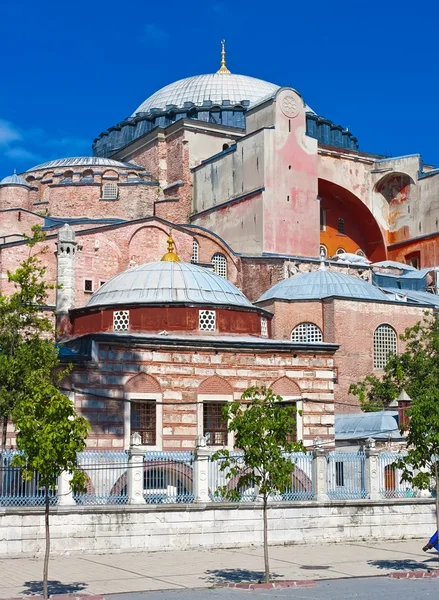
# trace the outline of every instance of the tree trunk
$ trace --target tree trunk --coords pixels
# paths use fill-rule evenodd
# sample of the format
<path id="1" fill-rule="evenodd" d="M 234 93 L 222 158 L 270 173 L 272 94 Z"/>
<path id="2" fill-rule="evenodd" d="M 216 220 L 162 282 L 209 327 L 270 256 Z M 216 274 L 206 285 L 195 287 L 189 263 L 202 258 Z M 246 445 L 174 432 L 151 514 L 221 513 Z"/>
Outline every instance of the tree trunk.
<path id="1" fill-rule="evenodd" d="M 2 425 L 1 446 L 1 453 L 3 453 L 6 448 L 7 429 L 8 421 L 8 416 L 3 416 L 2 421 Z"/>
<path id="2" fill-rule="evenodd" d="M 265 580 L 266 584 L 270 582 L 270 570 L 269 566 L 268 545 L 268 530 L 267 507 L 267 503 L 268 499 L 266 494 L 264 494 L 263 501 L 263 532 L 264 554 Z"/>
<path id="3" fill-rule="evenodd" d="M 50 543 L 49 516 L 49 491 L 47 487 L 45 489 L 45 535 L 46 541 L 44 562 L 43 571 L 43 596 L 44 600 L 48 600 L 48 569 L 49 565 Z"/>

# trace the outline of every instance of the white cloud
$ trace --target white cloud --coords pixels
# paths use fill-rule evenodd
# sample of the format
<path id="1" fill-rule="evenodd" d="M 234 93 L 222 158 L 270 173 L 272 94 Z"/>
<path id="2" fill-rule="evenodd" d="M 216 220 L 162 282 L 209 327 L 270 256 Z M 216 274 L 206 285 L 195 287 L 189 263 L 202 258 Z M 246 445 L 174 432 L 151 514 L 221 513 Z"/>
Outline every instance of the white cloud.
<path id="1" fill-rule="evenodd" d="M 0 119 L 0 146 L 7 146 L 12 143 L 18 141 L 22 141 L 22 135 L 19 129 L 10 122 L 2 119 Z"/>
<path id="2" fill-rule="evenodd" d="M 12 159 L 27 161 L 27 160 L 32 161 L 38 161 L 42 160 L 40 155 L 32 151 L 20 146 L 16 146 L 8 148 L 4 151 L 4 154 L 7 158 Z"/>
<path id="3" fill-rule="evenodd" d="M 163 29 L 159 26 L 153 23 L 149 23 L 144 25 L 144 32 L 143 39 L 148 42 L 155 43 L 159 43 L 167 41 L 170 37 L 168 32 Z"/>

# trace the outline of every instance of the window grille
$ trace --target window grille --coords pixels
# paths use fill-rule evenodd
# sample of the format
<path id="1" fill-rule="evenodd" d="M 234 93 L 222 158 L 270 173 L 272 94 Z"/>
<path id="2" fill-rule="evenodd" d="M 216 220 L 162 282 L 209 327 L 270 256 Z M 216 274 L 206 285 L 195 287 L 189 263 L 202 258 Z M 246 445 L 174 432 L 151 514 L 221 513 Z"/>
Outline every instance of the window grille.
<path id="1" fill-rule="evenodd" d="M 129 311 L 115 311 L 113 314 L 113 327 L 114 331 L 129 331 Z"/>
<path id="2" fill-rule="evenodd" d="M 156 400 L 147 400 L 139 402 L 131 402 L 131 433 L 136 432 L 140 434 L 142 441 L 142 445 L 156 445 Z"/>
<path id="3" fill-rule="evenodd" d="M 268 325 L 267 320 L 265 317 L 261 317 L 261 336 L 266 337 L 268 337 Z"/>
<path id="4" fill-rule="evenodd" d="M 294 415 L 296 422 L 294 430 L 291 430 L 287 435 L 287 441 L 289 442 L 293 442 L 297 441 L 297 410 Z M 296 409 L 297 405 L 295 401 L 285 401 L 281 403 L 282 408 L 283 407 L 292 407 Z"/>
<path id="5" fill-rule="evenodd" d="M 344 234 L 345 232 L 345 225 L 344 220 L 343 218 L 339 218 L 337 224 L 337 229 L 339 234 Z"/>
<path id="6" fill-rule="evenodd" d="M 374 335 L 374 344 L 373 348 L 374 352 L 374 369 L 384 369 L 388 359 L 391 354 L 396 354 L 397 350 L 397 341 L 396 334 L 393 328 L 387 324 L 383 324 L 376 328 Z"/>
<path id="7" fill-rule="evenodd" d="M 227 279 L 227 263 L 226 259 L 224 255 L 219 253 L 217 253 L 213 255 L 212 259 L 212 263 L 214 267 L 214 271 L 215 273 L 223 278 Z"/>
<path id="8" fill-rule="evenodd" d="M 322 255 L 326 258 L 328 254 L 326 246 L 322 245 L 320 245 L 319 252 L 319 256 L 323 256 Z"/>
<path id="9" fill-rule="evenodd" d="M 223 417 L 222 411 L 225 404 L 225 402 L 214 402 L 208 401 L 203 403 L 203 434 L 206 439 L 206 443 L 209 445 L 227 445 L 227 422 Z"/>
<path id="10" fill-rule="evenodd" d="M 323 337 L 321 329 L 313 323 L 305 322 L 300 324 L 294 328 L 291 334 L 291 341 L 298 343 L 318 343 L 323 341 Z"/>
<path id="11" fill-rule="evenodd" d="M 85 279 L 84 282 L 84 292 L 88 293 L 92 293 L 93 291 L 93 280 L 89 279 Z"/>
<path id="12" fill-rule="evenodd" d="M 202 331 L 216 331 L 216 312 L 211 310 L 199 310 L 199 329 Z"/>
<path id="13" fill-rule="evenodd" d="M 337 256 L 338 255 L 346 253 L 346 250 L 344 248 L 338 248 L 336 252 Z"/>
<path id="14" fill-rule="evenodd" d="M 194 263 L 198 263 L 199 261 L 199 245 L 196 239 L 193 239 L 192 251 L 191 262 Z"/>
<path id="15" fill-rule="evenodd" d="M 102 198 L 106 200 L 116 200 L 118 196 L 118 187 L 116 183 L 110 182 L 109 183 L 105 183 L 102 188 Z"/>
<path id="16" fill-rule="evenodd" d="M 335 464 L 335 472 L 336 486 L 339 487 L 343 487 L 344 485 L 344 462 L 342 461 L 336 461 Z"/>

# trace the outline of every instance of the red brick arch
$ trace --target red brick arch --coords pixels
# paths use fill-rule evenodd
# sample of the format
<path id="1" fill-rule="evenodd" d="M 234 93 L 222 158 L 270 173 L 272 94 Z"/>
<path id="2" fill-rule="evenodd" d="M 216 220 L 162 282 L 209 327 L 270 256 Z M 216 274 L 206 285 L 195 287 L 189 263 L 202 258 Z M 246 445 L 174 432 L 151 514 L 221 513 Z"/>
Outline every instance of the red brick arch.
<path id="1" fill-rule="evenodd" d="M 145 373 L 141 373 L 134 376 L 126 383 L 125 390 L 126 393 L 161 393 L 161 387 L 159 382 L 153 377 Z"/>
<path id="2" fill-rule="evenodd" d="M 216 375 L 214 375 L 206 379 L 200 383 L 198 390 L 198 394 L 205 394 L 228 395 L 233 395 L 233 390 L 232 386 L 228 382 L 228 381 Z"/>
<path id="3" fill-rule="evenodd" d="M 300 396 L 301 392 L 300 388 L 298 384 L 288 377 L 284 376 L 275 381 L 270 387 L 275 394 L 288 397 L 293 396 Z"/>

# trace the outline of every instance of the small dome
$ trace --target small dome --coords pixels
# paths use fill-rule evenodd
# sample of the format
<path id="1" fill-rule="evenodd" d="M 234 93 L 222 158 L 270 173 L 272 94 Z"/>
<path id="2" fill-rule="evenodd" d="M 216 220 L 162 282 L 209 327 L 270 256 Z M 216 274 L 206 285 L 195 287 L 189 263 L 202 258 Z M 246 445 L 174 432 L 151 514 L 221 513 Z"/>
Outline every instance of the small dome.
<path id="1" fill-rule="evenodd" d="M 4 178 L 0 181 L 0 185 L 14 185 L 30 187 L 28 183 L 25 179 L 18 175 L 14 172 L 14 174 L 6 177 Z"/>
<path id="2" fill-rule="evenodd" d="M 97 157 L 71 157 L 69 158 L 63 158 L 50 161 L 33 167 L 26 172 L 30 172 L 40 170 L 45 170 L 57 168 L 72 167 L 110 167 L 145 171 L 144 167 L 142 167 L 133 163 L 117 161 L 112 159 Z"/>
<path id="3" fill-rule="evenodd" d="M 232 283 L 203 267 L 187 263 L 160 261 L 137 266 L 121 273 L 100 287 L 91 297 L 86 307 L 137 304 L 161 304 L 166 303 L 228 305 L 228 306 L 253 307 L 247 299 Z"/>
<path id="4" fill-rule="evenodd" d="M 205 100 L 217 104 L 222 104 L 223 100 L 228 100 L 232 104 L 238 104 L 246 100 L 252 105 L 266 97 L 275 94 L 279 86 L 253 77 L 228 73 L 216 73 L 195 76 L 179 80 L 164 87 L 145 100 L 134 112 L 133 116 L 140 112 L 149 112 L 152 108 L 165 109 L 167 105 L 175 105 L 182 108 L 185 102 L 190 102 L 200 107 Z"/>
<path id="5" fill-rule="evenodd" d="M 299 274 L 278 283 L 268 290 L 258 299 L 257 303 L 269 300 L 314 300 L 330 297 L 347 298 L 378 301 L 388 301 L 387 297 L 381 290 L 369 283 L 357 277 L 338 272 L 318 270 L 312 272 Z"/>

